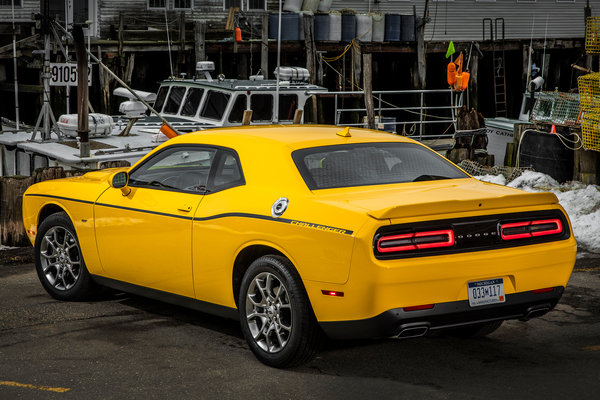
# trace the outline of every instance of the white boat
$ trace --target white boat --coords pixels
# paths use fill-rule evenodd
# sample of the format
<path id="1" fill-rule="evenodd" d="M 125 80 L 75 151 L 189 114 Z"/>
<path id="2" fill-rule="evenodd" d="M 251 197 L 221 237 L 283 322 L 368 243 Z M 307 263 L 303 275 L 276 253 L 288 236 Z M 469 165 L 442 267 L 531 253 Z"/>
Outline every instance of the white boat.
<path id="1" fill-rule="evenodd" d="M 222 75 L 213 80 L 209 72 L 215 68 L 213 62 L 199 62 L 197 66 L 197 76 L 191 79 L 168 79 L 162 82 L 156 95 L 150 93 L 137 91 L 138 99 L 125 88 L 115 89 L 115 95 L 129 97 L 120 106 L 120 110 L 124 115 L 113 117 L 100 114 L 90 114 L 90 157 L 81 157 L 76 129 L 77 115 L 62 115 L 54 128 L 43 140 L 40 132 L 25 131 L 7 132 L 0 134 L 0 175 L 31 175 L 36 168 L 51 166 L 61 166 L 67 169 L 99 169 L 115 161 L 135 162 L 168 138 L 159 132 L 165 118 L 178 133 L 186 133 L 216 127 L 242 125 L 245 111 L 252 110 L 249 124 L 253 125 L 278 123 L 283 124 L 292 124 L 297 110 L 303 110 L 310 93 L 327 92 L 326 88 L 308 83 L 309 72 L 304 68 L 282 67 L 276 70 L 280 80 L 265 80 L 256 75 L 249 80 L 225 79 Z M 147 108 L 140 99 L 154 104 L 153 108 L 162 116 L 146 116 Z M 278 108 L 276 99 L 277 93 L 279 97 Z"/>

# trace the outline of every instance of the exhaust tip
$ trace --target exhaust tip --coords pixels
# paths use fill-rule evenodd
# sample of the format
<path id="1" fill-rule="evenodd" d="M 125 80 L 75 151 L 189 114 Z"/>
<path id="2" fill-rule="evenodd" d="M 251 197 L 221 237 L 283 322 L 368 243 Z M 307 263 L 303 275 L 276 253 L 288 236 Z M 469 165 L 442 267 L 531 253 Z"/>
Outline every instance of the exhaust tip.
<path id="1" fill-rule="evenodd" d="M 423 336 L 429 331 L 430 325 L 429 323 L 412 323 L 408 324 L 400 325 L 399 332 L 395 337 L 399 339 L 410 338 L 418 337 Z"/>
<path id="2" fill-rule="evenodd" d="M 520 320 L 525 321 L 529 320 L 533 318 L 539 317 L 545 314 L 550 311 L 551 307 L 549 304 L 541 304 L 543 305 L 534 306 L 527 309 L 524 315 Z"/>

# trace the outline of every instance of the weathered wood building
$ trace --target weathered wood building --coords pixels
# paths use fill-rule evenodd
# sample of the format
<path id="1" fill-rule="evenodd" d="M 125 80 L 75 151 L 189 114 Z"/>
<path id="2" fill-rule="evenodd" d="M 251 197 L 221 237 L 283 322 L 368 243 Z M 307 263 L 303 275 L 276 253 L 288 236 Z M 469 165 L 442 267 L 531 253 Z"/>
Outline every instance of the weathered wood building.
<path id="1" fill-rule="evenodd" d="M 584 53 L 585 15 L 599 12 L 600 0 L 586 0 L 329 0 L 313 1 L 305 0 L 303 9 L 315 9 L 317 5 L 334 13 L 382 15 L 397 14 L 412 15 L 415 35 L 408 40 L 360 41 L 360 52 L 373 54 L 373 89 L 402 89 L 414 87 L 445 88 L 445 53 L 451 39 L 457 50 L 472 54 L 469 66 L 472 72 L 471 99 L 488 117 L 499 112 L 493 95 L 498 58 L 502 58 L 505 79 L 506 115 L 514 117 L 518 111 L 528 72 L 526 67 L 529 47 L 534 46 L 533 60 L 542 70 L 548 89 L 568 90 L 576 86 L 577 71 L 571 69 L 570 64 L 589 65 Z M 277 11 L 280 2 L 268 0 L 48 0 L 49 15 L 62 24 L 89 23 L 88 35 L 91 50 L 135 87 L 155 91 L 157 81 L 169 75 L 193 74 L 196 59 L 209 59 L 217 63 L 217 72 L 230 76 L 246 77 L 259 71 L 272 73 L 276 60 L 276 41 L 268 36 L 269 14 Z M 0 0 L 0 116 L 13 118 L 14 101 L 13 52 L 12 40 L 15 33 L 18 63 L 19 89 L 23 103 L 32 105 L 40 102 L 41 39 L 39 35 L 39 21 L 31 16 L 42 13 L 45 0 Z M 343 53 L 348 40 L 316 40 L 307 46 L 306 39 L 283 41 L 282 65 L 307 65 L 307 59 L 315 64 L 321 56 L 333 57 Z M 110 96 L 114 83 L 96 68 L 94 72 L 91 99 L 94 106 L 102 112 L 115 112 L 115 105 Z M 360 68 L 349 54 L 336 62 L 323 66 L 324 82 L 330 89 L 347 88 L 348 69 Z M 53 89 L 53 101 L 58 113 L 64 112 L 64 89 Z M 302 1 L 282 0 L 285 9 L 298 8 Z M 53 46 L 52 61 L 65 61 L 58 47 Z M 235 42 L 234 27 L 241 27 L 242 42 Z M 23 111 L 24 119 L 31 123 L 36 111 Z M 341 73 L 346 79 L 338 79 Z M 472 44 L 477 43 L 479 52 Z"/>

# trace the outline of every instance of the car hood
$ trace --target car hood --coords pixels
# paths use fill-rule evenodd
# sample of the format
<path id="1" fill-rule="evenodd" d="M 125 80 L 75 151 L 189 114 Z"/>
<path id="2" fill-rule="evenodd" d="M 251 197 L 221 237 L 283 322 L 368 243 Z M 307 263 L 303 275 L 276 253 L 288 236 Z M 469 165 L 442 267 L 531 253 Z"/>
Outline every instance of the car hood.
<path id="1" fill-rule="evenodd" d="M 357 188 L 334 189 L 316 192 L 322 202 L 348 207 L 363 209 L 367 214 L 376 219 L 388 219 L 418 216 L 486 210 L 505 208 L 557 204 L 558 200 L 554 194 L 546 192 L 532 193 L 499 185 L 482 182 L 475 179 L 457 179 L 451 180 L 407 183 L 391 185 L 372 186 Z"/>

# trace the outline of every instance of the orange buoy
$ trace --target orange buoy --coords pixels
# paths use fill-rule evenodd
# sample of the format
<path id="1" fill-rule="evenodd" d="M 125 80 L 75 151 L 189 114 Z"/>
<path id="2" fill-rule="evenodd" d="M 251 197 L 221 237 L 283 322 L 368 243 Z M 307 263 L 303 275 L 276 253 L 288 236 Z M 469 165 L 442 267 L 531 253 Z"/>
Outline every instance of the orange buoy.
<path id="1" fill-rule="evenodd" d="M 163 124 L 160 129 L 161 134 L 162 133 L 170 139 L 175 137 L 179 134 L 166 124 Z"/>
<path id="2" fill-rule="evenodd" d="M 454 85 L 456 81 L 456 66 L 454 62 L 450 62 L 447 66 L 447 81 L 450 86 Z"/>
<path id="3" fill-rule="evenodd" d="M 242 34 L 241 29 L 240 27 L 236 27 L 235 32 L 235 39 L 238 43 L 242 41 Z"/>

